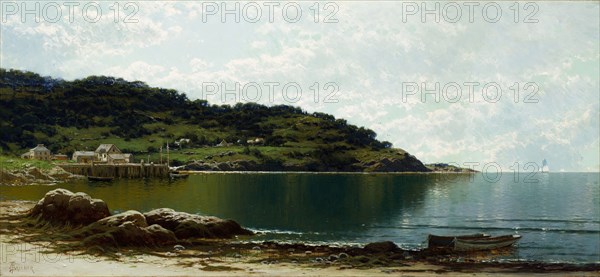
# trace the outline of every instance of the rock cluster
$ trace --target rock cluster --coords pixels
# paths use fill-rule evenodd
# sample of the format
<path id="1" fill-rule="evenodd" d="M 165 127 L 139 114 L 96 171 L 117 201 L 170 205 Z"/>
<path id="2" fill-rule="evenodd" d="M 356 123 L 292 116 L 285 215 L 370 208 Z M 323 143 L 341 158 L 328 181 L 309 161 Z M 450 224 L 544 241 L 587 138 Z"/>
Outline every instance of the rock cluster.
<path id="1" fill-rule="evenodd" d="M 65 225 L 67 224 L 75 226 L 86 225 L 111 215 L 105 202 L 99 199 L 93 199 L 88 195 L 82 192 L 74 193 L 64 189 L 56 189 L 47 193 L 34 207 L 30 212 L 28 216 L 41 220 L 47 221 L 56 224 Z"/>
<path id="2" fill-rule="evenodd" d="M 57 166 L 49 170 L 41 170 L 35 167 L 31 167 L 19 170 L 8 170 L 0 169 L 0 184 L 9 185 L 24 185 L 34 183 L 47 184 L 70 180 L 71 179 L 81 178 L 82 176 L 74 175 Z"/>
<path id="3" fill-rule="evenodd" d="M 182 239 L 197 238 L 231 238 L 237 235 L 250 235 L 254 233 L 243 228 L 236 221 L 220 219 L 216 217 L 195 215 L 166 208 L 155 209 L 145 214 L 132 210 L 117 214 L 111 216 L 105 201 L 94 199 L 82 192 L 74 193 L 64 189 L 56 189 L 47 193 L 34 207 L 29 213 L 29 217 L 42 221 L 60 225 L 68 225 L 73 227 L 85 226 L 71 231 L 74 237 L 83 239 L 84 244 L 116 247 L 117 246 L 158 246 L 171 245 Z"/>

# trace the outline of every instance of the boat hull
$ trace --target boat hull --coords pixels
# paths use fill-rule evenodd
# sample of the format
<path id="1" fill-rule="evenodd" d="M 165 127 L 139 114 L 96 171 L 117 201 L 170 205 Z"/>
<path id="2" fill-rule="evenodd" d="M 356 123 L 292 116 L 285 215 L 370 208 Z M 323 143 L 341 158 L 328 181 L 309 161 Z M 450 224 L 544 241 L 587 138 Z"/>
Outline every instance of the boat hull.
<path id="1" fill-rule="evenodd" d="M 171 179 L 181 179 L 186 178 L 190 175 L 186 174 L 172 173 L 169 174 L 169 175 Z"/>
<path id="2" fill-rule="evenodd" d="M 458 238 L 468 239 L 473 238 L 479 238 L 490 237 L 490 235 L 482 233 L 478 233 L 478 234 L 467 235 L 457 236 L 448 236 L 428 235 L 428 248 L 453 247 L 452 246 L 453 244 L 455 239 Z"/>
<path id="3" fill-rule="evenodd" d="M 508 247 L 512 245 L 522 237 L 519 235 L 510 235 L 508 236 L 491 237 L 481 238 L 474 238 L 470 239 L 460 238 L 456 238 L 454 242 L 453 249 L 455 251 L 463 252 L 466 251 L 481 251 L 497 249 Z"/>
<path id="4" fill-rule="evenodd" d="M 115 178 L 109 177 L 101 177 L 89 176 L 87 177 L 88 181 L 95 181 L 106 182 L 111 181 Z"/>

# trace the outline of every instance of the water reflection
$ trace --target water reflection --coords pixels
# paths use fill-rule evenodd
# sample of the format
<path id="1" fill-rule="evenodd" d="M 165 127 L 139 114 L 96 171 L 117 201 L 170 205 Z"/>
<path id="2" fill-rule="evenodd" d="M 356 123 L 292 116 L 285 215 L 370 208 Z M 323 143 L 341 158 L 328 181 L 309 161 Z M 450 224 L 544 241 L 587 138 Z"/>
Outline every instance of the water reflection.
<path id="1" fill-rule="evenodd" d="M 326 175 L 304 174 L 279 174 L 259 175 L 237 174 L 230 175 L 218 174 L 191 176 L 188 182 L 199 188 L 194 198 L 184 209 L 236 219 L 246 226 L 268 229 L 283 229 L 304 232 L 314 232 L 346 230 L 360 228 L 366 224 L 389 219 L 405 210 L 417 209 L 421 204 L 428 186 L 434 184 L 434 179 L 421 175 L 394 176 L 390 175 Z"/>
<path id="2" fill-rule="evenodd" d="M 243 225 L 256 229 L 292 231 L 288 233 L 271 232 L 256 239 L 283 239 L 313 241 L 365 242 L 379 240 L 391 240 L 397 243 L 410 246 L 420 245 L 427 233 L 446 234 L 461 234 L 479 232 L 502 234 L 518 232 L 524 236 L 518 246 L 518 257 L 538 260 L 597 261 L 600 250 L 599 238 L 600 232 L 600 175 L 596 173 L 562 173 L 536 174 L 538 182 L 530 183 L 511 174 L 506 174 L 497 182 L 486 181 L 482 176 L 430 174 L 401 175 L 385 174 L 215 174 L 192 175 L 187 180 L 119 180 L 109 183 L 90 183 L 82 181 L 54 186 L 24 186 L 20 187 L 0 186 L 0 199 L 38 200 L 47 192 L 57 187 L 85 192 L 96 198 L 104 199 L 113 213 L 130 209 L 144 211 L 167 206 L 176 210 L 235 219 Z"/>
<path id="3" fill-rule="evenodd" d="M 103 198 L 114 213 L 130 209 L 146 211 L 156 208 L 167 207 L 186 212 L 205 214 L 234 219 L 246 226 L 259 229 L 282 229 L 303 232 L 334 232 L 341 230 L 359 229 L 364 225 L 387 224 L 386 220 L 396 218 L 403 213 L 413 213 L 422 206 L 427 190 L 433 186 L 437 187 L 448 178 L 441 175 L 385 175 L 335 174 L 328 175 L 316 174 L 207 174 L 193 175 L 185 180 L 119 180 L 109 183 L 96 183 L 81 181 L 57 186 L 74 191 L 83 191 L 95 198 Z M 12 199 L 38 200 L 48 191 L 55 188 L 46 186 L 8 187 L 3 186 L 3 196 Z"/>

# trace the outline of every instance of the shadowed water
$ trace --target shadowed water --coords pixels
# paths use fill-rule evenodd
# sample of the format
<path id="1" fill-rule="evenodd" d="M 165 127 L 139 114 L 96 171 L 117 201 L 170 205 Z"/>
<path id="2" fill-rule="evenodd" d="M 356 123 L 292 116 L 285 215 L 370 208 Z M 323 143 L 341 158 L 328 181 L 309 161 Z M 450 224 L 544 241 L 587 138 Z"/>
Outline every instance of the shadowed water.
<path id="1" fill-rule="evenodd" d="M 161 207 L 169 207 L 177 210 L 234 219 L 244 226 L 266 232 L 252 239 L 318 242 L 363 243 L 390 239 L 404 247 L 425 247 L 426 234 L 464 234 L 484 232 L 494 235 L 519 233 L 523 236 L 515 250 L 501 258 L 552 261 L 585 262 L 600 262 L 600 193 L 598 173 L 560 173 L 538 174 L 527 182 L 510 174 L 503 174 L 499 181 L 486 180 L 482 175 L 400 174 L 304 174 L 284 173 L 270 174 L 248 173 L 214 173 L 194 175 L 185 180 L 119 180 L 109 183 L 94 183 L 82 181 L 54 186 L 26 186 L 22 187 L 0 186 L 0 199 L 38 200 L 48 191 L 57 187 L 86 192 L 93 197 L 105 200 L 114 213 L 130 209 L 145 211 Z"/>

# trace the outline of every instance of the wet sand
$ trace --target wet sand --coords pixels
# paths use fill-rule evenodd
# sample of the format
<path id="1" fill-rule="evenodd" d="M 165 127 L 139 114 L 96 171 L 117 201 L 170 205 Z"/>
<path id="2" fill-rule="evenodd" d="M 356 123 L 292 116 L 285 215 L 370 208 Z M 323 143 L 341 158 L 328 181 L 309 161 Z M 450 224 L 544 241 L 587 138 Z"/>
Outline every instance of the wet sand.
<path id="1" fill-rule="evenodd" d="M 18 201 L 0 201 L 0 276 L 250 276 L 385 276 L 398 275 L 421 276 L 442 275 L 453 276 L 600 276 L 600 264 L 592 265 L 549 264 L 537 263 L 483 263 L 475 261 L 461 262 L 452 262 L 445 258 L 431 257 L 420 257 L 416 252 L 414 257 L 405 257 L 393 256 L 389 253 L 366 253 L 358 248 L 344 248 L 324 246 L 291 245 L 272 242 L 258 243 L 245 243 L 223 240 L 198 240 L 182 242 L 185 249 L 176 251 L 172 247 L 161 249 L 120 248 L 114 251 L 107 251 L 98 248 L 90 249 L 79 249 L 67 247 L 68 240 L 60 229 L 47 228 L 39 229 L 28 227 L 22 221 L 22 215 L 33 206 L 34 202 Z M 347 257 L 339 253 L 349 253 Z"/>

